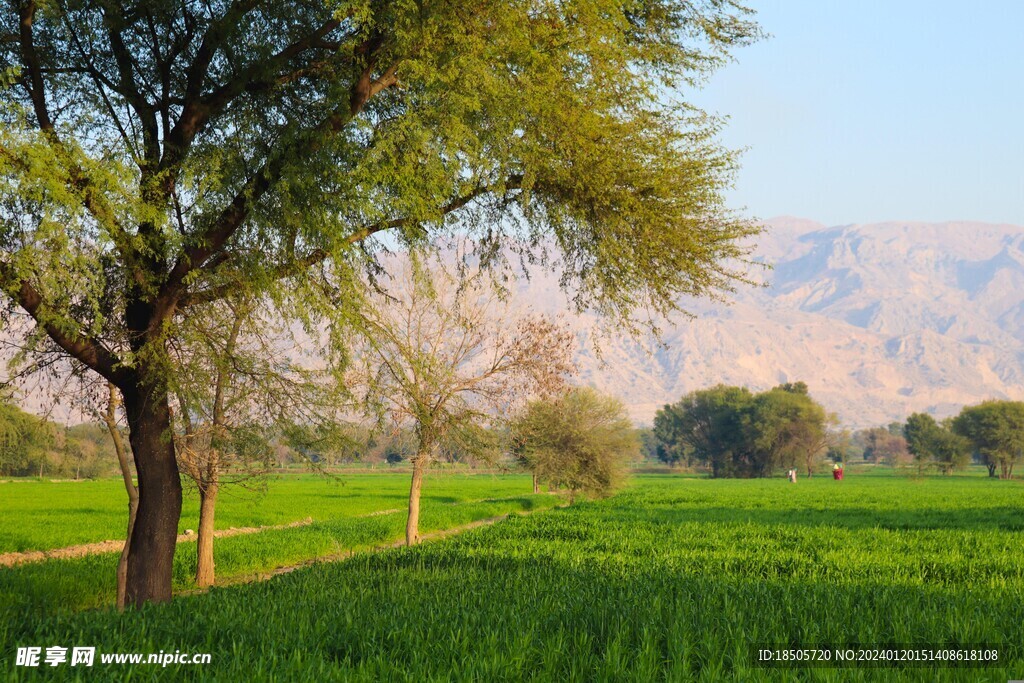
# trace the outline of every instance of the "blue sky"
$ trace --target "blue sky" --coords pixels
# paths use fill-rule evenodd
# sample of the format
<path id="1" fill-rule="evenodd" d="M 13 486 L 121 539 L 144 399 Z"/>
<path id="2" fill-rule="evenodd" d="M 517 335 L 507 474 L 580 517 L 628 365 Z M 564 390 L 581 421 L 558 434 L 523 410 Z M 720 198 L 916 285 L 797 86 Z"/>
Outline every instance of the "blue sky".
<path id="1" fill-rule="evenodd" d="M 748 0 L 769 38 L 735 53 L 736 61 L 714 75 L 704 89 L 688 98 L 709 111 L 730 117 L 721 139 L 730 148 L 746 148 L 735 189 L 729 195 L 731 205 L 761 219 L 788 213 L 832 225 L 899 220 L 974 220 L 1024 225 L 1024 0 L 980 0 L 976 3 L 912 0 L 842 2 L 838 0 Z"/>

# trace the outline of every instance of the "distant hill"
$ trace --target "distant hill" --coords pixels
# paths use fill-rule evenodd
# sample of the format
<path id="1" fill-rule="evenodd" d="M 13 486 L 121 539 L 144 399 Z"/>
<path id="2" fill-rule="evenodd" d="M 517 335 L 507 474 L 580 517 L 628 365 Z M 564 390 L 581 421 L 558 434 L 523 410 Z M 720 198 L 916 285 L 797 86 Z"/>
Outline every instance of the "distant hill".
<path id="1" fill-rule="evenodd" d="M 578 356 L 580 380 L 623 397 L 636 421 L 650 422 L 657 408 L 687 392 L 721 382 L 763 389 L 785 381 L 805 380 L 813 394 L 851 426 L 867 426 L 903 419 L 912 411 L 928 411 L 940 417 L 955 413 L 964 405 L 990 398 L 1024 399 L 1024 227 L 964 222 L 933 224 L 900 222 L 832 227 L 786 216 L 768 221 L 769 232 L 760 238 L 755 257 L 775 268 L 760 275 L 768 287 L 740 289 L 729 304 L 701 301 L 685 304 L 697 318 L 673 320 L 663 328 L 663 348 L 652 340 L 610 339 L 602 340 L 603 366 L 588 344 L 596 321 L 592 316 L 569 316 L 583 344 Z M 529 301 L 557 299 L 548 294 L 554 280 L 541 276 L 521 286 L 519 295 Z"/>

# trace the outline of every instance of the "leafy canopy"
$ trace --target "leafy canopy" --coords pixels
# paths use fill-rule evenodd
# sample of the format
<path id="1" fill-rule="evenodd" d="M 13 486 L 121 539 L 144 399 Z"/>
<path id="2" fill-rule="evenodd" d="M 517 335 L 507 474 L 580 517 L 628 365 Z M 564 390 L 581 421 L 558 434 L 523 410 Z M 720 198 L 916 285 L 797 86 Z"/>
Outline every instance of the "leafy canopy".
<path id="1" fill-rule="evenodd" d="M 614 397 L 603 395 L 589 387 L 577 387 L 553 399 L 538 399 L 530 402 L 512 424 L 511 433 L 513 447 L 521 461 L 541 480 L 557 488 L 566 488 L 574 495 L 578 492 L 598 496 L 608 495 L 621 484 L 629 461 L 639 458 L 639 441 L 621 401 Z"/>
<path id="2" fill-rule="evenodd" d="M 743 273 L 733 269 L 746 252 L 742 241 L 759 230 L 725 209 L 721 194 L 736 160 L 714 140 L 718 122 L 685 102 L 685 93 L 728 58 L 730 50 L 760 37 L 747 9 L 730 0 L 632 0 L 417 2 L 144 0 L 113 3 L 97 0 L 21 0 L 0 7 L 0 216 L 0 284 L 12 306 L 29 315 L 30 348 L 62 354 L 122 385 L 139 362 L 152 369 L 192 308 L 241 290 L 270 295 L 280 311 L 312 325 L 355 297 L 356 270 L 373 269 L 383 245 L 421 246 L 455 231 L 475 236 L 484 264 L 504 262 L 509 249 L 542 261 L 552 246 L 578 303 L 621 318 L 643 308 L 666 312 L 682 294 L 712 295 L 728 289 Z M 331 289 L 319 277 L 333 270 Z"/>
<path id="3" fill-rule="evenodd" d="M 970 445 L 968 441 L 950 428 L 949 423 L 939 423 L 928 413 L 915 413 L 909 416 L 904 427 L 904 434 L 908 449 L 919 465 L 928 464 L 937 466 L 943 473 L 948 474 L 957 469 L 961 469 L 966 466 L 970 458 Z"/>
<path id="4" fill-rule="evenodd" d="M 978 405 L 965 407 L 952 423 L 952 429 L 967 440 L 983 461 L 991 466 L 1000 468 L 1001 476 L 1008 478 L 1012 472 L 1013 465 L 1024 457 L 1024 402 L 992 400 L 984 402 Z"/>
<path id="5" fill-rule="evenodd" d="M 710 467 L 715 477 L 761 477 L 770 475 L 777 467 L 789 467 L 801 461 L 811 470 L 818 458 L 826 452 L 830 436 L 828 427 L 834 420 L 809 394 L 803 382 L 784 384 L 756 394 L 743 387 L 721 385 L 689 393 L 676 403 L 664 406 L 655 416 L 655 435 L 658 441 L 658 452 L 668 454 L 687 453 L 691 460 Z"/>

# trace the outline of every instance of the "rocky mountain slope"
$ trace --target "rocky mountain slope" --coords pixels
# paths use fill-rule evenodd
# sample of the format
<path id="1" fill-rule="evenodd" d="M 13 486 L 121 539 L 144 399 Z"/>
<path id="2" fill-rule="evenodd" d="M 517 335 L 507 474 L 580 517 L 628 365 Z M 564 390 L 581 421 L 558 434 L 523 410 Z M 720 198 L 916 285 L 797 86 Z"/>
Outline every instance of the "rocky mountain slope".
<path id="1" fill-rule="evenodd" d="M 830 227 L 799 219 L 779 218 L 768 221 L 769 232 L 759 238 L 755 257 L 774 269 L 756 275 L 766 286 L 739 290 L 728 304 L 698 301 L 685 304 L 695 319 L 676 318 L 663 326 L 663 345 L 615 336 L 601 340 L 603 364 L 589 343 L 597 321 L 590 315 L 569 316 L 583 344 L 578 355 L 581 381 L 623 397 L 637 422 L 650 422 L 656 409 L 689 391 L 722 382 L 764 389 L 784 381 L 804 380 L 818 399 L 850 426 L 867 426 L 903 419 L 912 411 L 928 411 L 940 417 L 955 413 L 964 405 L 990 398 L 1024 399 L 1024 227 L 963 222 L 934 224 L 900 222 Z M 531 301 L 543 300 L 554 283 L 542 276 L 523 286 L 520 295 Z"/>

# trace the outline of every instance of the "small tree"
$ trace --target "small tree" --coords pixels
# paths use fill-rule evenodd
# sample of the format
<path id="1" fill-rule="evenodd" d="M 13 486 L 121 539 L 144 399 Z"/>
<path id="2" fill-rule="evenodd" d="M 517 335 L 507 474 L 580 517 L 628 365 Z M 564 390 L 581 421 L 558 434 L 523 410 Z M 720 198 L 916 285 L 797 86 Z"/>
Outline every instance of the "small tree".
<path id="1" fill-rule="evenodd" d="M 827 458 L 833 462 L 844 466 L 849 457 L 852 447 L 852 437 L 850 429 L 837 425 L 830 430 L 829 446 L 827 454 Z"/>
<path id="2" fill-rule="evenodd" d="M 614 397 L 603 395 L 588 387 L 573 389 L 555 399 L 531 401 L 512 426 L 513 444 L 539 480 L 546 482 L 555 487 L 569 489 L 571 503 L 579 493 L 602 496 L 610 494 L 623 480 L 628 462 L 639 457 L 639 440 L 621 401 Z"/>
<path id="3" fill-rule="evenodd" d="M 392 291 L 366 298 L 361 324 L 364 333 L 350 380 L 353 388 L 360 387 L 368 413 L 377 423 L 412 424 L 417 451 L 411 459 L 413 467 L 406 536 L 408 546 L 419 542 L 419 498 L 426 469 L 443 444 L 461 443 L 472 449 L 480 445 L 480 424 L 498 421 L 531 394 L 550 394 L 561 386 L 564 376 L 570 373 L 573 336 L 568 330 L 546 318 L 534 315 L 522 315 L 514 319 L 510 310 L 498 300 L 478 274 L 467 274 L 461 281 L 440 267 L 430 268 L 412 263 L 405 269 Z"/>
<path id="4" fill-rule="evenodd" d="M 219 492 L 225 485 L 262 488 L 273 461 L 269 430 L 287 420 L 300 420 L 309 425 L 330 418 L 336 409 L 336 381 L 328 381 L 329 374 L 298 367 L 292 357 L 301 356 L 293 347 L 292 334 L 282 322 L 271 324 L 269 310 L 261 314 L 255 301 L 232 297 L 195 313 L 183 327 L 180 342 L 171 348 L 173 371 L 175 442 L 178 465 L 198 489 L 200 504 L 197 543 L 196 584 L 202 587 L 215 583 L 213 543 L 216 505 Z"/>
<path id="5" fill-rule="evenodd" d="M 136 520 L 139 500 L 139 491 L 134 479 L 128 451 L 123 439 L 121 429 L 118 423 L 118 410 L 121 404 L 120 395 L 115 385 L 107 382 L 108 397 L 103 417 L 114 446 L 123 482 L 128 497 L 128 515 L 126 539 L 119 560 L 116 575 L 117 582 L 116 607 L 119 611 L 124 609 L 126 605 L 128 564 L 131 539 Z"/>

